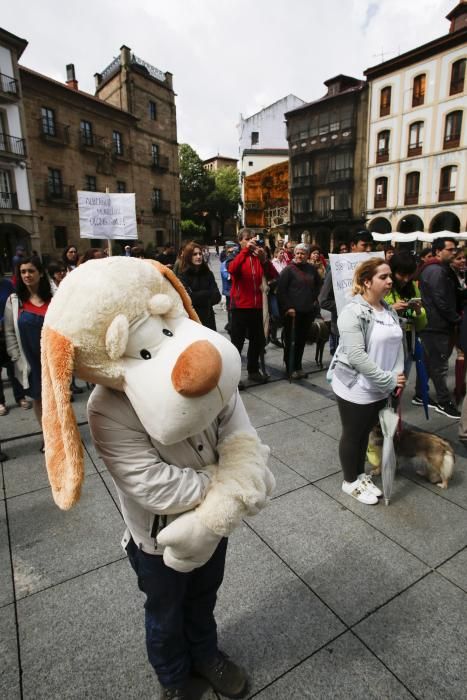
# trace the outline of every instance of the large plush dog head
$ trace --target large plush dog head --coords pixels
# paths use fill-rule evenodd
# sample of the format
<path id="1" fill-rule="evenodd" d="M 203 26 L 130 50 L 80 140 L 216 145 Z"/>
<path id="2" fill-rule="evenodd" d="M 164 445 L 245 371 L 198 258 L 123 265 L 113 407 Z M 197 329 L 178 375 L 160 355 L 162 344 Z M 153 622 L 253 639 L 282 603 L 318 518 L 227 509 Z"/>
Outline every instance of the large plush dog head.
<path id="1" fill-rule="evenodd" d="M 81 379 L 125 392 L 144 428 L 151 437 L 164 444 L 173 444 L 205 429 L 226 405 L 237 386 L 240 375 L 240 358 L 235 347 L 222 336 L 200 324 L 183 287 L 171 271 L 158 263 L 125 257 L 88 261 L 68 275 L 61 284 L 48 309 L 42 334 L 43 418 L 46 463 L 55 501 L 61 508 L 68 509 L 78 500 L 83 478 L 83 453 L 78 429 L 70 401 L 70 384 L 73 374 Z"/>

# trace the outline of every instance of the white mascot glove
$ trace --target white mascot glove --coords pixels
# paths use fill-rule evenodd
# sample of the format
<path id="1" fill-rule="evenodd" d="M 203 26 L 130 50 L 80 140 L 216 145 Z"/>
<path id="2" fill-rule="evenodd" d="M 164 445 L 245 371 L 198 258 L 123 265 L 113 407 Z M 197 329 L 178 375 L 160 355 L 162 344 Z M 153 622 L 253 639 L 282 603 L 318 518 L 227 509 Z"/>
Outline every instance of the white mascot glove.
<path id="1" fill-rule="evenodd" d="M 221 536 L 208 529 L 199 518 L 195 510 L 191 510 L 182 514 L 160 531 L 157 537 L 157 543 L 164 547 L 163 560 L 167 566 L 180 572 L 189 572 L 204 565 L 210 559 L 221 540 Z"/>
<path id="2" fill-rule="evenodd" d="M 187 572 L 202 566 L 210 559 L 222 537 L 227 537 L 240 523 L 243 517 L 254 515 L 266 506 L 275 486 L 275 480 L 267 465 L 269 448 L 261 444 L 257 437 L 248 433 L 235 433 L 218 444 L 219 464 L 204 467 L 202 471 L 207 472 L 212 479 L 203 502 L 194 510 L 186 512 L 177 518 L 158 534 L 157 543 L 165 547 L 163 558 L 166 565 L 180 572 Z"/>

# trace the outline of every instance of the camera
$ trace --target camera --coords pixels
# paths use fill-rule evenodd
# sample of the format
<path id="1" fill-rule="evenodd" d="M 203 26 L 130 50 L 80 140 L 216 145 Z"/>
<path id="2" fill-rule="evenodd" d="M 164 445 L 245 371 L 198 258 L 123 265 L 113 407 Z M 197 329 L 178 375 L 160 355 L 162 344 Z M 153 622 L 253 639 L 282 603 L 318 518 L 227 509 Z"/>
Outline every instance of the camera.
<path id="1" fill-rule="evenodd" d="M 258 246 L 263 247 L 264 247 L 265 243 L 265 239 L 263 237 L 259 236 L 256 238 L 256 242 Z"/>

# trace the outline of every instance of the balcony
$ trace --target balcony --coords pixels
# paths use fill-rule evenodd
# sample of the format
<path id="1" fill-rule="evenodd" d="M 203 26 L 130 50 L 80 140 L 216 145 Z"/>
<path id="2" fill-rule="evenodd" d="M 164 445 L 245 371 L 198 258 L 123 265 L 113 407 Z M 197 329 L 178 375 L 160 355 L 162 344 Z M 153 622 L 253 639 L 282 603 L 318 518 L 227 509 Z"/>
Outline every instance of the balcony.
<path id="1" fill-rule="evenodd" d="M 385 149 L 381 149 L 377 151 L 376 159 L 376 163 L 383 163 L 388 161 L 389 159 L 389 150 L 390 149 L 386 148 Z"/>
<path id="2" fill-rule="evenodd" d="M 0 209 L 18 209 L 18 201 L 16 193 L 8 192 L 0 192 Z"/>
<path id="3" fill-rule="evenodd" d="M 311 186 L 312 182 L 312 176 L 310 175 L 301 175 L 299 176 L 294 176 L 292 180 L 292 188 L 307 187 Z"/>
<path id="4" fill-rule="evenodd" d="M 40 117 L 38 120 L 40 138 L 49 145 L 58 146 L 65 146 L 69 144 L 69 125 L 67 125 Z"/>
<path id="5" fill-rule="evenodd" d="M 383 209 L 387 207 L 387 194 L 379 194 L 381 195 L 376 195 L 374 199 L 374 208 L 376 209 L 381 208 Z"/>
<path id="6" fill-rule="evenodd" d="M 408 148 L 407 157 L 410 157 L 417 156 L 422 154 L 422 143 L 415 143 L 417 144 L 409 145 Z"/>
<path id="7" fill-rule="evenodd" d="M 264 208 L 263 207 L 262 203 L 259 201 L 245 201 L 244 205 L 244 209 L 250 211 L 260 211 Z"/>
<path id="8" fill-rule="evenodd" d="M 320 222 L 339 222 L 352 220 L 353 216 L 352 213 L 352 209 L 329 209 L 331 208 L 325 210 L 294 213 L 293 218 L 293 223 Z"/>
<path id="9" fill-rule="evenodd" d="M 320 173 L 317 173 L 312 176 L 314 185 L 325 185 L 333 183 L 352 181 L 353 177 L 353 168 L 345 168 L 343 169 L 333 170 Z"/>
<path id="10" fill-rule="evenodd" d="M 460 133 L 456 133 L 454 134 L 445 136 L 443 142 L 443 150 L 452 149 L 452 148 L 456 148 L 459 146 L 460 142 Z"/>
<path id="11" fill-rule="evenodd" d="M 154 201 L 153 199 L 152 205 L 152 209 L 153 213 L 157 214 L 160 213 L 170 213 L 170 201 L 166 200 L 158 200 Z"/>
<path id="12" fill-rule="evenodd" d="M 49 203 L 64 204 L 71 204 L 76 202 L 76 194 L 74 186 L 70 185 L 60 184 L 55 182 L 53 183 L 47 180 L 44 184 L 44 194 L 45 198 Z"/>
<path id="13" fill-rule="evenodd" d="M 154 172 L 160 173 L 167 172 L 169 168 L 169 158 L 166 156 L 160 155 L 156 157 L 154 156 L 151 161 L 151 167 Z"/>
<path id="14" fill-rule="evenodd" d="M 440 202 L 451 201 L 455 200 L 455 189 L 446 188 L 444 189 L 440 189 L 439 192 L 439 200 Z"/>
<path id="15" fill-rule="evenodd" d="M 418 204 L 419 196 L 418 192 L 416 193 L 405 193 L 404 202 L 405 205 L 416 205 Z"/>
<path id="16" fill-rule="evenodd" d="M 18 81 L 14 77 L 10 76 L 0 73 L 0 101 L 11 102 L 16 101 L 20 98 L 19 91 Z"/>
<path id="17" fill-rule="evenodd" d="M 81 150 L 87 150 L 92 152 L 101 153 L 106 151 L 109 146 L 108 141 L 102 136 L 80 130 L 79 133 L 79 146 Z"/>
<path id="18" fill-rule="evenodd" d="M 8 134 L 0 132 L 0 157 L 11 159 L 13 160 L 18 159 L 24 159 L 26 155 L 26 144 L 25 139 L 12 136 Z"/>

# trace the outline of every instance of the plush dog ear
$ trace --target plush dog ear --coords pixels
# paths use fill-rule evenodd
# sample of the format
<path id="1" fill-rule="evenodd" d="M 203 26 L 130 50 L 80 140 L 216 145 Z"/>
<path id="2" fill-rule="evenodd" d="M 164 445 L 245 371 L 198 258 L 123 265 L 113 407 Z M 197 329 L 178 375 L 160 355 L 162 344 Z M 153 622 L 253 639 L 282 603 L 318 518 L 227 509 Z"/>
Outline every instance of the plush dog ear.
<path id="1" fill-rule="evenodd" d="M 106 332 L 105 343 L 107 352 L 111 360 L 116 360 L 123 356 L 128 343 L 129 333 L 129 323 L 127 317 L 122 314 L 118 314 L 113 320 Z"/>
<path id="2" fill-rule="evenodd" d="M 46 466 L 54 500 L 61 509 L 66 510 L 70 508 L 79 500 L 84 474 L 84 460 L 83 447 L 74 412 L 72 408 L 70 387 L 74 363 L 74 347 L 71 341 L 50 327 L 43 327 L 41 341 L 43 426 Z"/>

